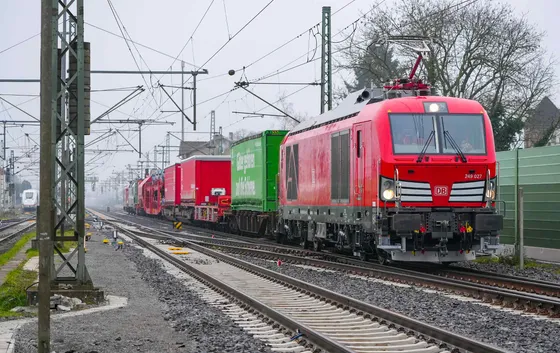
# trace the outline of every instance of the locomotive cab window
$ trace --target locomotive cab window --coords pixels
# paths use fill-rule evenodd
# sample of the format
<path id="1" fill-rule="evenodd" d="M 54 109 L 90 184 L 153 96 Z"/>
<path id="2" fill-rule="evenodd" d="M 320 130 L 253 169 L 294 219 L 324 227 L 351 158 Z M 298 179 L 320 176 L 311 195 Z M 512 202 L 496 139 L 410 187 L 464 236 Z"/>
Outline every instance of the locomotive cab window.
<path id="1" fill-rule="evenodd" d="M 435 135 L 431 137 L 431 134 L 435 134 L 436 124 L 436 119 L 434 115 L 420 114 L 395 114 L 390 116 L 390 123 L 391 127 L 394 153 L 399 154 L 417 154 L 421 152 L 425 145 L 430 141 L 426 148 L 426 153 L 432 154 L 437 152 Z"/>
<path id="2" fill-rule="evenodd" d="M 450 141 L 452 138 L 464 154 L 486 154 L 484 123 L 482 115 L 464 115 L 443 115 L 441 118 L 442 133 L 447 134 L 447 138 L 442 138 L 442 148 L 444 154 L 452 154 L 456 152 Z"/>
<path id="3" fill-rule="evenodd" d="M 389 114 L 393 150 L 394 154 L 420 154 L 424 148 L 426 154 L 457 154 L 456 146 L 466 155 L 477 155 L 486 154 L 485 132 L 483 116 L 479 114 L 449 114 L 445 113 L 436 115 L 430 114 Z"/>

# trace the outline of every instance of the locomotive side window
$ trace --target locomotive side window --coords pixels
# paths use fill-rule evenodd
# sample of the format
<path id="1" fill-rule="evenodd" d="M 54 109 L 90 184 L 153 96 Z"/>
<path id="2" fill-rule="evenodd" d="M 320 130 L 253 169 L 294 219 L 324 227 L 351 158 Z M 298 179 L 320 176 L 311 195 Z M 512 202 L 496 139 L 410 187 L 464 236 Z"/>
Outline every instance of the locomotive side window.
<path id="1" fill-rule="evenodd" d="M 350 147 L 349 130 L 338 132 L 331 135 L 331 200 L 334 202 L 348 202 L 349 198 L 349 193 L 350 187 L 349 183 L 350 163 Z"/>
<path id="2" fill-rule="evenodd" d="M 298 144 L 294 144 L 286 147 L 286 180 L 287 200 L 297 200 L 298 192 L 298 179 L 299 165 Z"/>

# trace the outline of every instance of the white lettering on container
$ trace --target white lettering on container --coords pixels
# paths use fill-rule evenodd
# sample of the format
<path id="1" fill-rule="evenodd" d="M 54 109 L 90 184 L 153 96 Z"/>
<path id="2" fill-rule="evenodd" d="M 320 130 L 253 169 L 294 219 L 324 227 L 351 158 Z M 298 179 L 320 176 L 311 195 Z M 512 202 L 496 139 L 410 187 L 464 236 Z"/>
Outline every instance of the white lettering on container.
<path id="1" fill-rule="evenodd" d="M 248 181 L 248 177 L 241 177 L 240 180 L 236 182 L 236 193 L 235 191 L 236 196 L 255 196 L 256 194 L 256 190 L 255 181 L 249 180 Z"/>
<path id="2" fill-rule="evenodd" d="M 255 167 L 255 155 L 252 153 L 248 153 L 244 154 L 238 153 L 237 156 L 236 160 L 237 160 L 236 170 L 239 171 L 243 170 L 244 174 L 246 174 L 246 169 L 250 169 Z"/>

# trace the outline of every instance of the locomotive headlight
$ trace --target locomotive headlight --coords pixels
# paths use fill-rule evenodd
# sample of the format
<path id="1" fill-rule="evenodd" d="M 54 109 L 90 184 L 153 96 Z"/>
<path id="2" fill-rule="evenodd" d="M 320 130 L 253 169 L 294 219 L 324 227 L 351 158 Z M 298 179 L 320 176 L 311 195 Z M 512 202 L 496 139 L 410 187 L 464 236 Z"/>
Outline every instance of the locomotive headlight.
<path id="1" fill-rule="evenodd" d="M 383 199 L 388 200 L 392 200 L 394 198 L 395 194 L 393 190 L 392 189 L 388 189 L 383 191 Z"/>
<path id="2" fill-rule="evenodd" d="M 495 178 L 493 178 L 489 180 L 486 190 L 485 197 L 486 195 L 486 200 L 494 200 L 496 195 L 497 187 L 497 179 Z"/>
<path id="3" fill-rule="evenodd" d="M 380 196 L 383 201 L 391 201 L 395 199 L 395 184 L 393 180 L 387 178 L 381 177 L 380 184 Z"/>

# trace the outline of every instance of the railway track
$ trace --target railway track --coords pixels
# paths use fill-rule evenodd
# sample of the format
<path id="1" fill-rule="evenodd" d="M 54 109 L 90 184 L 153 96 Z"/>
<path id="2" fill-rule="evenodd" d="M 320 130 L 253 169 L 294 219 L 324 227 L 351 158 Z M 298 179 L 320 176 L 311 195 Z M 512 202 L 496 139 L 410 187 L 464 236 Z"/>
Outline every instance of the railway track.
<path id="1" fill-rule="evenodd" d="M 177 267 L 216 289 L 221 295 L 225 294 L 256 310 L 266 318 L 243 320 L 243 316 L 237 322 L 245 329 L 257 333 L 278 352 L 365 352 L 435 353 L 466 352 L 503 353 L 505 351 L 412 319 L 404 316 L 327 290 L 283 275 L 246 262 L 221 252 L 211 250 L 204 246 L 178 237 L 173 237 L 155 230 L 148 235 L 154 239 L 165 240 L 185 246 L 191 252 L 184 261 L 175 255 L 170 254 L 166 246 L 158 245 L 145 239 L 146 234 L 124 227 L 116 221 L 105 220 L 125 234 Z M 290 348 L 294 343 L 288 336 L 297 335 L 299 331 L 303 335 L 299 349 Z M 284 335 L 266 328 L 272 324 L 269 319 L 284 329 Z M 240 311 L 234 310 L 235 315 L 241 315 Z"/>
<path id="2" fill-rule="evenodd" d="M 0 247 L 4 245 L 5 243 L 35 227 L 35 223 L 34 218 L 28 218 L 24 219 L 14 220 L 7 224 L 3 224 L 0 227 Z M 12 229 L 17 229 L 13 232 L 8 232 Z"/>
<path id="3" fill-rule="evenodd" d="M 451 275 L 452 269 L 438 269 L 439 273 L 435 274 L 408 269 L 409 266 L 401 267 L 384 266 L 373 263 L 361 261 L 344 256 L 328 253 L 319 253 L 299 248 L 252 242 L 245 242 L 241 240 L 211 237 L 200 235 L 191 235 L 161 230 L 157 230 L 160 235 L 185 239 L 205 247 L 218 247 L 232 253 L 246 255 L 271 260 L 281 260 L 288 263 L 301 264 L 336 270 L 359 275 L 432 289 L 440 290 L 476 299 L 491 304 L 535 314 L 556 318 L 560 317 L 560 301 L 558 297 L 560 286 L 553 283 L 538 281 L 534 281 L 524 278 L 489 275 L 477 277 L 477 271 L 471 271 L 470 275 L 459 274 Z M 144 226 L 135 225 L 131 222 L 120 220 L 130 225 L 144 229 L 143 236 L 154 236 L 154 229 Z"/>
<path id="4" fill-rule="evenodd" d="M 560 284 L 557 283 L 531 279 L 526 277 L 505 275 L 466 268 L 454 268 L 435 268 L 427 271 L 435 275 L 447 278 L 451 278 L 472 283 L 484 284 L 495 287 L 503 288 L 546 296 L 560 298 Z M 410 269 L 410 266 L 405 267 Z"/>

